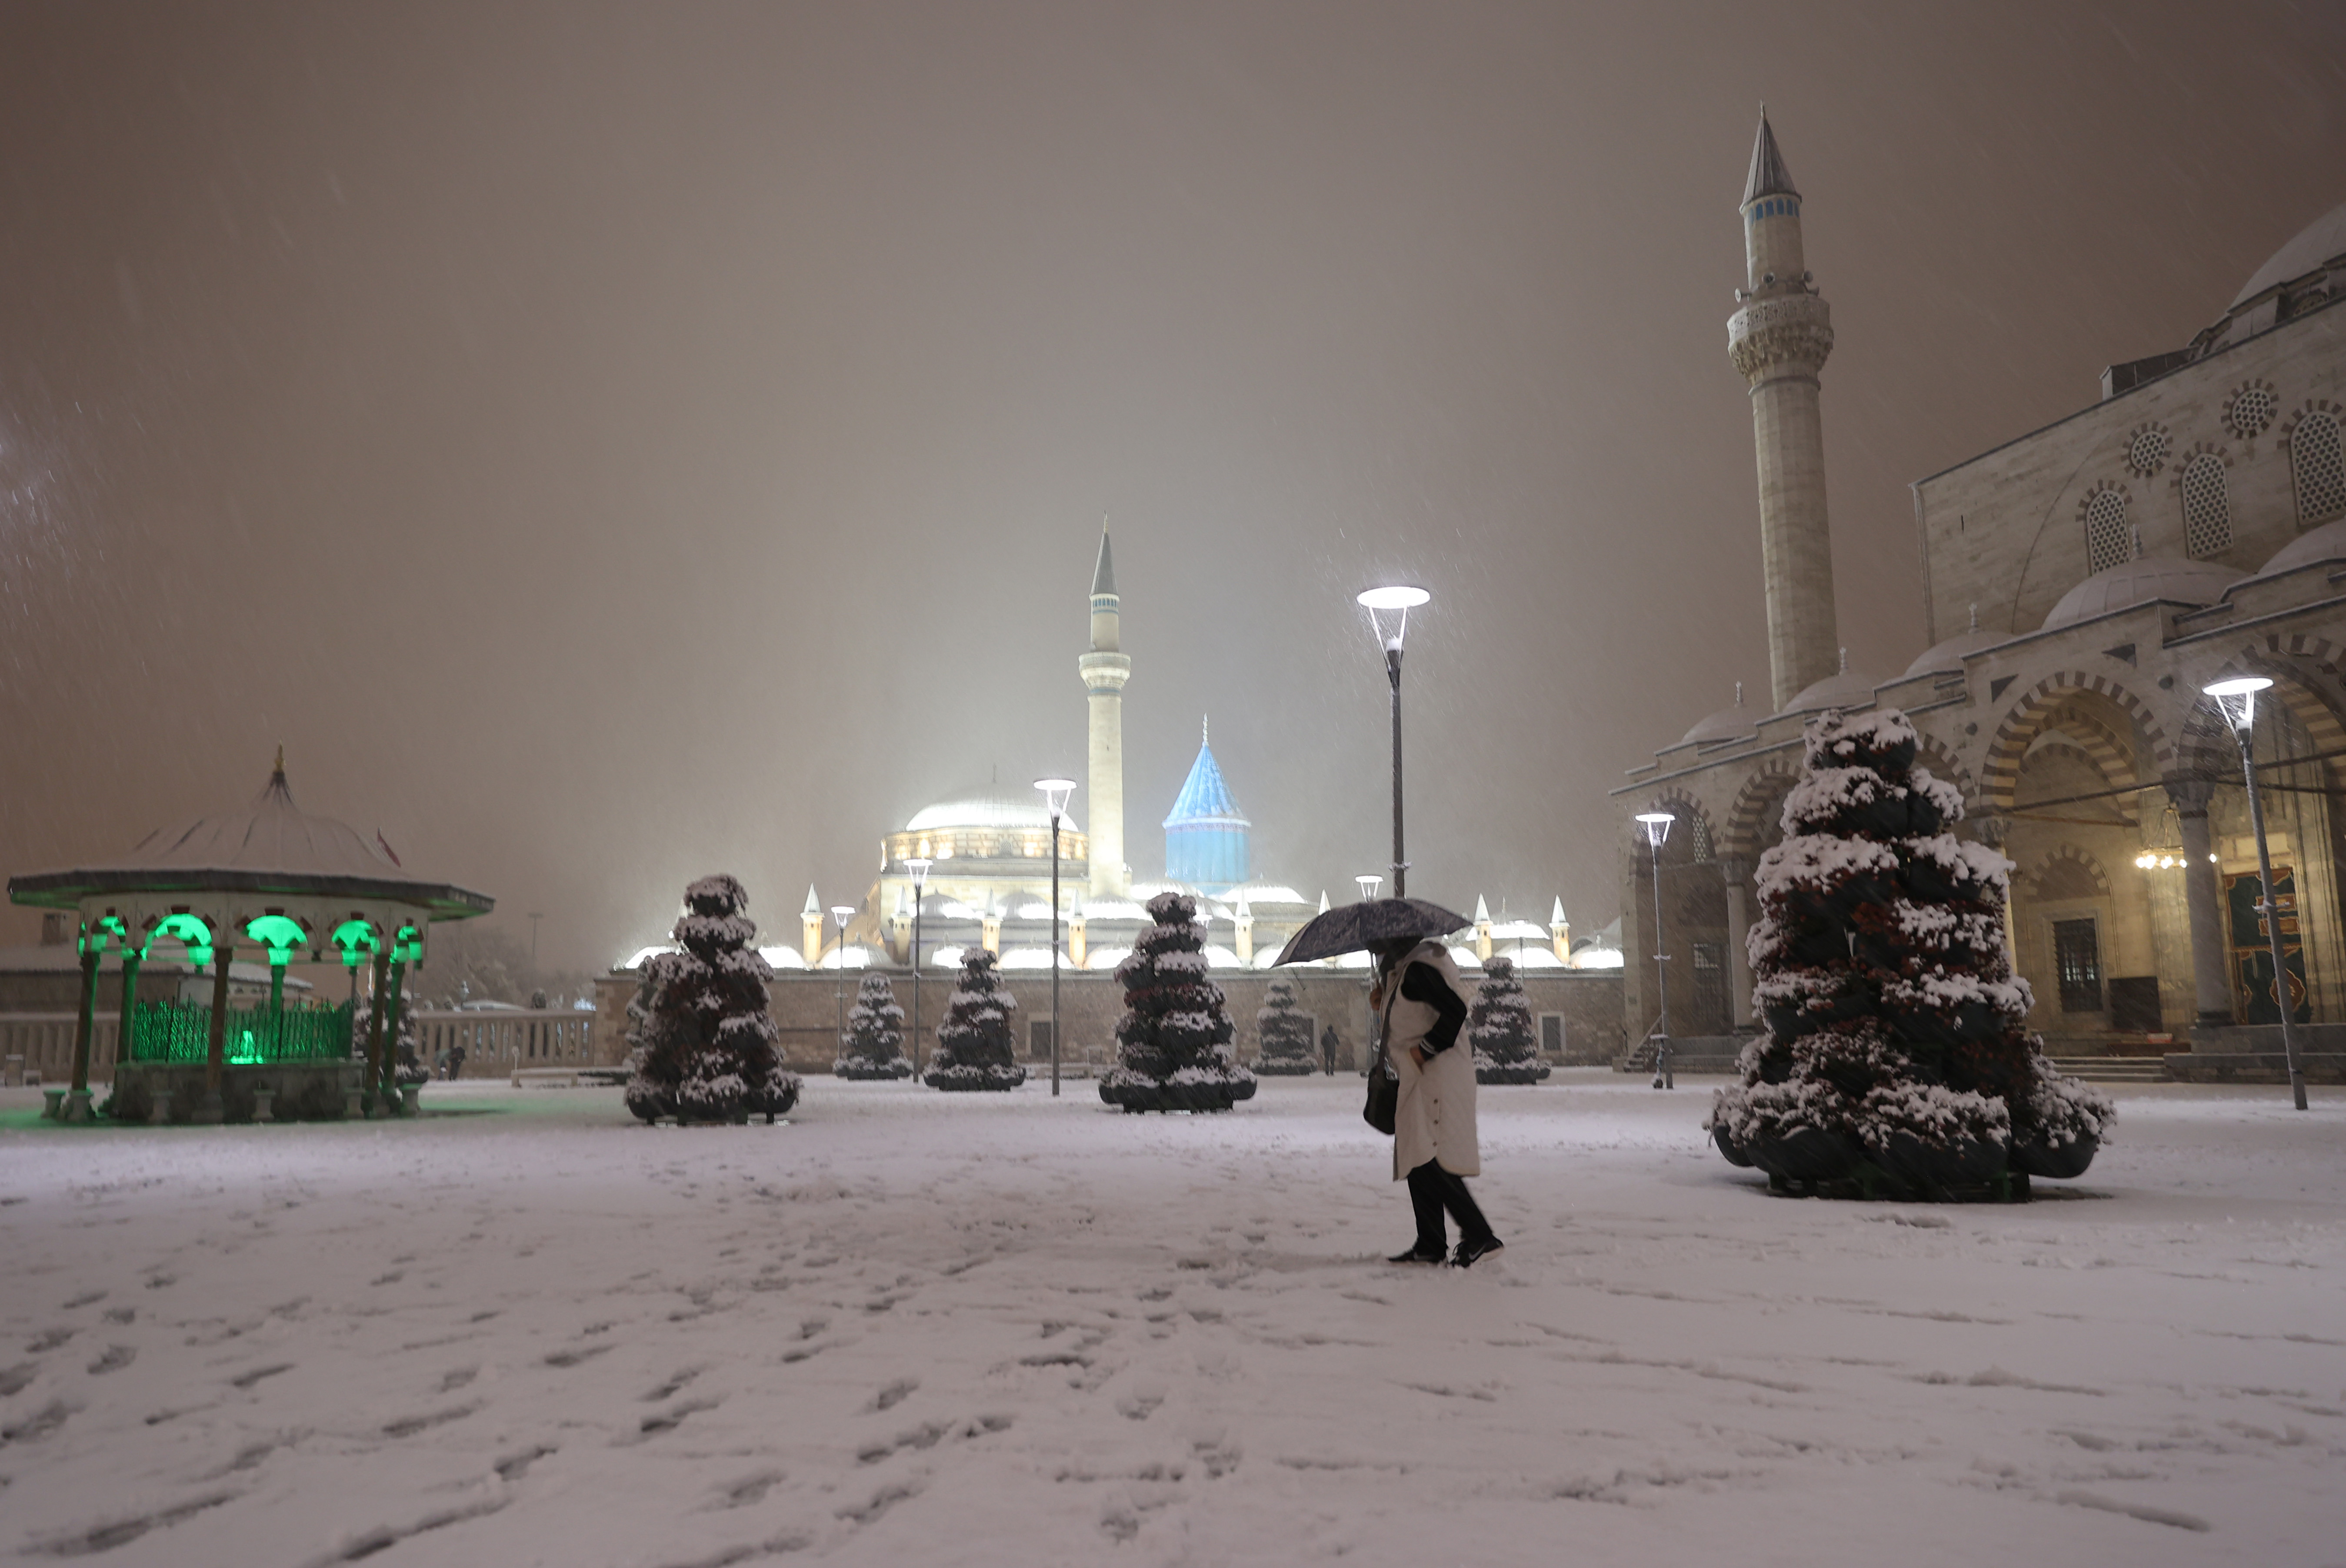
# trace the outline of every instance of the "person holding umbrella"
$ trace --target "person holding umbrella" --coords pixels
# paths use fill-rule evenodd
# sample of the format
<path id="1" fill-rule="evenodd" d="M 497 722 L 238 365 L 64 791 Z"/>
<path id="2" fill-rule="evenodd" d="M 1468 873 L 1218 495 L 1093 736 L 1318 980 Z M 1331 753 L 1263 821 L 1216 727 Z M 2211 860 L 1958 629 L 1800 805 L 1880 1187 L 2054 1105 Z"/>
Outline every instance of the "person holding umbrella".
<path id="1" fill-rule="evenodd" d="M 1378 1059 L 1371 1063 L 1370 1121 L 1393 1136 L 1393 1179 L 1409 1185 L 1418 1232 L 1413 1247 L 1390 1259 L 1396 1263 L 1451 1263 L 1463 1268 L 1502 1247 L 1463 1179 L 1481 1174 L 1475 1120 L 1475 1079 L 1471 1048 L 1458 1039 L 1468 1013 L 1464 983 L 1439 937 L 1469 925 L 1467 918 L 1423 900 L 1395 898 L 1362 901 L 1323 912 L 1297 931 L 1274 962 L 1284 965 L 1366 950 L 1377 958 L 1377 978 L 1370 998 L 1372 1010 L 1382 1013 Z M 1462 1237 L 1454 1254 L 1446 1245 L 1445 1211 L 1457 1224 Z M 1390 1070 L 1398 1092 L 1389 1102 L 1380 1092 L 1380 1081 Z"/>
<path id="2" fill-rule="evenodd" d="M 1371 943 L 1379 963 L 1370 1004 L 1381 1011 L 1385 1051 L 1399 1081 L 1393 1147 L 1393 1179 L 1407 1182 L 1418 1232 L 1412 1247 L 1390 1259 L 1393 1262 L 1469 1266 L 1502 1247 L 1464 1180 L 1480 1174 L 1475 1102 L 1476 1084 L 1471 1048 L 1459 1042 L 1469 1007 L 1454 962 L 1440 942 L 1403 935 Z M 1445 1210 L 1461 1233 L 1454 1253 L 1446 1246 Z"/>

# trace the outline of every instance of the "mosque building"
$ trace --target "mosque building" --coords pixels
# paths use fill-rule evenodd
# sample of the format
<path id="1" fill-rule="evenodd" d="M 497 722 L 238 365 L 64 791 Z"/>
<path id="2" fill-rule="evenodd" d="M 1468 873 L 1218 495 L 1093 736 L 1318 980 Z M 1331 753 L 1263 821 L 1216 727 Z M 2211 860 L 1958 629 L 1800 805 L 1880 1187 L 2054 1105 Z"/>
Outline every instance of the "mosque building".
<path id="1" fill-rule="evenodd" d="M 1727 344 L 1752 400 L 1770 669 L 1765 704 L 1737 703 L 1698 721 L 1614 794 L 1619 813 L 1628 1034 L 1641 1038 L 1659 1015 L 1650 860 L 1630 817 L 1658 809 L 1677 819 L 1662 851 L 1661 899 L 1672 1036 L 1723 1056 L 1754 1023 L 1744 938 L 1755 912 L 1754 871 L 1800 768 L 1802 721 L 1829 708 L 1901 708 L 1923 734 L 1923 763 L 1964 793 L 1967 832 L 2016 861 L 2008 917 L 2016 965 L 2035 993 L 2029 1023 L 2055 1054 L 2162 1054 L 2172 1074 L 2257 1076 L 2272 1071 L 2280 1007 L 2310 1025 L 2318 1072 L 2346 1063 L 2346 205 L 2332 209 L 2280 247 L 2208 328 L 2179 348 L 2106 368 L 2098 402 L 1913 484 L 1925 650 L 1896 676 L 1851 668 L 1835 630 L 1820 407 L 1821 373 L 1835 341 L 1829 311 L 1804 259 L 1802 199 L 1763 113 L 1739 209 L 1748 266 Z M 2252 733 L 2280 901 L 2286 975 L 2277 985 L 2262 924 L 2239 754 L 2204 687 L 2243 673 L 2272 679 Z"/>

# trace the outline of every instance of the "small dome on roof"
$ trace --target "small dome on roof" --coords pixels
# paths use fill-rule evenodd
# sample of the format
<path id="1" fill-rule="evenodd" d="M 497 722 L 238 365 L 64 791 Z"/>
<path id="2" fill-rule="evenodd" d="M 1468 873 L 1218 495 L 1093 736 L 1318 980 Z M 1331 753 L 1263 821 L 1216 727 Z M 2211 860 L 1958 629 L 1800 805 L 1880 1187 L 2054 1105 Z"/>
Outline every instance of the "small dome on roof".
<path id="1" fill-rule="evenodd" d="M 923 809 L 905 824 L 908 831 L 968 828 L 989 829 L 1035 829 L 1047 834 L 1051 826 L 1050 815 L 1039 797 L 1029 791 L 1025 797 L 1015 796 L 993 786 L 979 786 Z"/>
<path id="2" fill-rule="evenodd" d="M 1968 629 L 1929 647 L 1910 665 L 1902 678 L 1912 678 L 1924 675 L 1960 673 L 1964 657 L 2013 639 L 2008 633 L 1983 629 L 1978 626 L 1977 606 L 1972 607 Z"/>
<path id="3" fill-rule="evenodd" d="M 2346 204 L 2341 204 L 2308 225 L 2276 251 L 2243 286 L 2228 311 L 2277 285 L 2285 283 L 2320 269 L 2324 262 L 2346 255 Z"/>
<path id="4" fill-rule="evenodd" d="M 1679 745 L 1722 740 L 1747 735 L 1753 731 L 1759 716 L 1744 706 L 1742 682 L 1738 682 L 1735 688 L 1736 699 L 1733 705 L 1717 711 L 1700 720 L 1685 734 Z"/>
<path id="5" fill-rule="evenodd" d="M 2140 555 L 2093 574 L 2064 595 L 2042 625 L 2046 631 L 2081 622 L 2156 599 L 2203 607 L 2217 603 L 2244 574 L 2215 562 Z"/>
<path id="6" fill-rule="evenodd" d="M 2257 575 L 2272 576 L 2320 563 L 2331 562 L 2346 563 L 2346 517 L 2341 517 L 2304 534 L 2286 545 L 2267 562 Z"/>
<path id="7" fill-rule="evenodd" d="M 1780 710 L 1785 714 L 1796 714 L 1832 708 L 1871 706 L 1878 682 L 1872 676 L 1849 669 L 1846 648 L 1841 650 L 1841 667 L 1837 673 L 1814 683 L 1799 693 Z"/>

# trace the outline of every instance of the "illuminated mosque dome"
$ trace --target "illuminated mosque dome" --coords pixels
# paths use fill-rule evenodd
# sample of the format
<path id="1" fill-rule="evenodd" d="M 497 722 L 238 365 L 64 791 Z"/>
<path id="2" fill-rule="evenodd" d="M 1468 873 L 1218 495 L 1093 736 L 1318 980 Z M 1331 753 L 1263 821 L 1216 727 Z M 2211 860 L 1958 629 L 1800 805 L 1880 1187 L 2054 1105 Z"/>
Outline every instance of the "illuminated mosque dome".
<path id="1" fill-rule="evenodd" d="M 1209 735 L 1201 731 L 1201 747 L 1170 813 L 1161 825 L 1167 833 L 1167 879 L 1217 896 L 1249 880 L 1249 823 L 1229 791 L 1209 745 Z"/>

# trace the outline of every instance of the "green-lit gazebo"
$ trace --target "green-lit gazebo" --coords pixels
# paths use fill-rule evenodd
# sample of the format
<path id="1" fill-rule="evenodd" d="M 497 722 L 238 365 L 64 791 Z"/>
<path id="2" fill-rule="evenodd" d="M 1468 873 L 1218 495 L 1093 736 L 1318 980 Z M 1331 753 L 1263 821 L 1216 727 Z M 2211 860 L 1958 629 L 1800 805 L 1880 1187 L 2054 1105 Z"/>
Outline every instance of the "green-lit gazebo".
<path id="1" fill-rule="evenodd" d="M 16 904 L 77 911 L 82 979 L 71 1084 L 56 1113 L 67 1122 L 93 1119 L 87 1073 L 102 962 L 115 954 L 122 975 L 120 1023 L 111 1110 L 116 1119 L 161 1122 L 332 1117 L 397 1110 L 395 1034 L 386 1041 L 384 1021 L 395 1017 L 407 966 L 423 962 L 431 924 L 489 913 L 490 897 L 411 873 L 346 824 L 301 812 L 288 788 L 281 750 L 268 784 L 249 809 L 199 820 L 177 833 L 156 831 L 119 860 L 9 879 L 9 898 Z M 352 1004 L 285 1003 L 283 972 L 289 962 L 337 959 L 351 969 L 371 965 L 372 1003 L 365 1039 L 354 1042 Z M 212 970 L 210 1006 L 138 998 L 138 968 L 161 943 L 178 942 L 193 965 Z M 230 1009 L 230 963 L 240 943 L 260 950 L 271 969 L 266 1004 Z"/>

